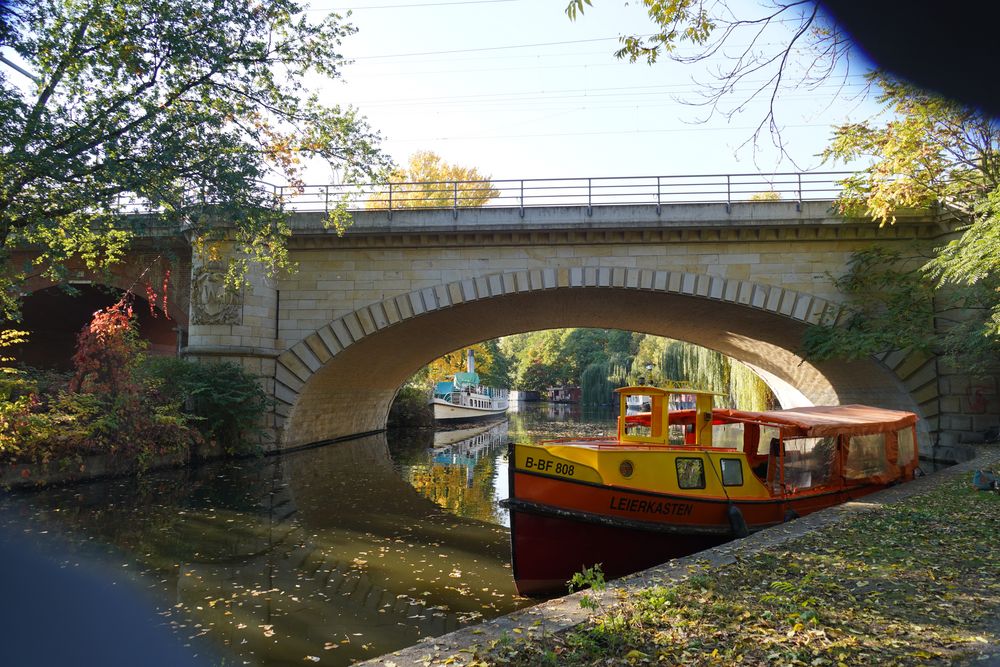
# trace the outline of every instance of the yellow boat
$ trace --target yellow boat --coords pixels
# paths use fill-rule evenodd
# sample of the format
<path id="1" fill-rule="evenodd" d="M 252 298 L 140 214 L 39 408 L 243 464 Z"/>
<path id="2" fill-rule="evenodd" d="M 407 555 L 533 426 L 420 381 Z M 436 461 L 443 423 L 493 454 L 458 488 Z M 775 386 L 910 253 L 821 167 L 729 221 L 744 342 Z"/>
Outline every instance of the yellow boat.
<path id="1" fill-rule="evenodd" d="M 668 387 L 633 386 L 617 390 L 620 401 L 617 437 L 549 440 L 535 445 L 511 444 L 509 474 L 512 558 L 516 584 L 521 594 L 541 594 L 565 590 L 565 582 L 580 570 L 600 562 L 607 578 L 624 575 L 878 490 L 913 477 L 918 464 L 916 414 L 861 405 L 823 406 L 759 412 L 712 408 L 714 393 L 674 384 Z M 650 411 L 632 414 L 627 407 L 648 398 Z"/>

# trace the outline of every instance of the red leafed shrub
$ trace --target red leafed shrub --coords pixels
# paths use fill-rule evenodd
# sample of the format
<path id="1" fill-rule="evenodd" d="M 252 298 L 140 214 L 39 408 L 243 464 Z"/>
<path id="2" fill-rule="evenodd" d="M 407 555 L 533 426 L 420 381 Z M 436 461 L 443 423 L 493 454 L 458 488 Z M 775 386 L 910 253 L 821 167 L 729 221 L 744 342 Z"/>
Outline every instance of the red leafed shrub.
<path id="1" fill-rule="evenodd" d="M 93 314 L 91 322 L 83 328 L 77 339 L 77 350 L 73 357 L 74 373 L 69 385 L 69 392 L 115 395 L 120 394 L 137 394 L 139 389 L 132 380 L 132 371 L 142 349 L 132 326 L 132 306 L 123 299 L 114 305 Z"/>
<path id="2" fill-rule="evenodd" d="M 85 454 L 101 453 L 112 454 L 117 468 L 143 471 L 159 455 L 174 454 L 187 455 L 192 447 L 202 440 L 200 433 L 189 425 L 178 401 L 163 395 L 158 385 L 144 381 L 137 371 L 143 357 L 143 344 L 135 331 L 131 304 L 127 295 L 116 304 L 96 313 L 78 336 L 76 353 L 73 358 L 74 371 L 64 390 L 53 391 L 42 400 L 33 394 L 8 422 L 9 429 L 6 447 L 0 446 L 0 453 L 19 460 L 31 460 L 43 463 L 58 462 L 65 465 L 80 464 Z"/>

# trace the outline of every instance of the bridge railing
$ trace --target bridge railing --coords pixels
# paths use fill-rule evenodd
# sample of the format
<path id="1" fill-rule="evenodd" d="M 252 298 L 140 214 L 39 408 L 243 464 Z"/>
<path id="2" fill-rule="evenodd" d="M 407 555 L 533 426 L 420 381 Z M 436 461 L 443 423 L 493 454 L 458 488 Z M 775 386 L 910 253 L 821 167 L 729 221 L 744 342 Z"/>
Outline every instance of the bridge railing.
<path id="1" fill-rule="evenodd" d="M 394 211 L 416 208 L 452 209 L 505 207 L 513 208 L 565 206 L 652 205 L 657 206 L 682 203 L 732 203 L 759 200 L 775 200 L 795 202 L 835 199 L 841 192 L 840 182 L 852 173 L 844 171 L 794 172 L 620 177 L 600 177 L 545 179 L 502 179 L 475 181 L 434 181 L 355 185 L 310 184 L 298 186 L 268 185 L 277 201 L 292 211 L 328 211 L 338 206 L 351 210 L 371 210 Z"/>
<path id="2" fill-rule="evenodd" d="M 792 172 L 621 177 L 597 177 L 460 181 L 395 182 L 377 184 L 351 185 L 322 184 L 280 185 L 261 183 L 262 195 L 288 210 L 307 212 L 328 212 L 340 206 L 350 211 L 368 210 L 390 212 L 415 208 L 455 210 L 473 208 L 519 208 L 571 206 L 589 208 L 616 205 L 663 205 L 687 203 L 733 203 L 757 200 L 798 202 L 835 199 L 841 192 L 840 182 L 852 173 L 844 171 Z M 158 210 L 142 199 L 125 195 L 119 197 L 118 210 L 128 213 L 149 213 Z"/>

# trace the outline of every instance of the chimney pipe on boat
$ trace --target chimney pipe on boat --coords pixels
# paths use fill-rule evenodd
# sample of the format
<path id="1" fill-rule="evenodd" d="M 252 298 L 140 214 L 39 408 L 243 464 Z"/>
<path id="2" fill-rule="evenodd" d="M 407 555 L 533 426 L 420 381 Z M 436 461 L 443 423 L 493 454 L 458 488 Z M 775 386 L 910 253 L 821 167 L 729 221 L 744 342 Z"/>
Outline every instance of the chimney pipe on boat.
<path id="1" fill-rule="evenodd" d="M 471 373 L 475 373 L 475 366 L 474 353 L 471 348 L 467 350 L 467 372 Z"/>

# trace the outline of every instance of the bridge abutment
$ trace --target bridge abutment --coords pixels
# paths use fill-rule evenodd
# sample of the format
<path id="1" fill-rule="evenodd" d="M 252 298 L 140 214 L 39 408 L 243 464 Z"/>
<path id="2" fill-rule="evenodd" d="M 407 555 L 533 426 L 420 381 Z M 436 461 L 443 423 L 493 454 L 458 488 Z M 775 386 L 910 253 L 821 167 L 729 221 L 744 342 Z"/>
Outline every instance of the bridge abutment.
<path id="1" fill-rule="evenodd" d="M 258 378 L 268 396 L 275 396 L 276 357 L 280 354 L 279 331 L 279 297 L 276 280 L 259 265 L 251 263 L 243 285 L 236 287 L 227 283 L 226 277 L 231 264 L 246 259 L 237 254 L 236 245 L 229 240 L 195 245 L 191 266 L 190 324 L 187 333 L 187 345 L 181 351 L 186 358 L 203 362 L 232 362 Z M 269 451 L 280 447 L 281 434 L 273 410 L 262 416 L 265 433 L 264 450 Z"/>

